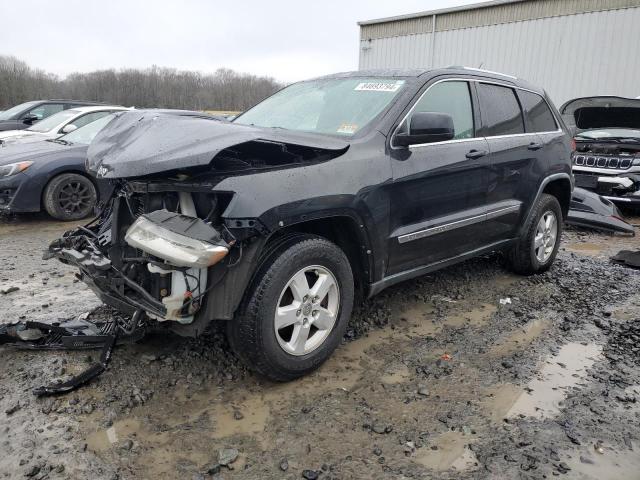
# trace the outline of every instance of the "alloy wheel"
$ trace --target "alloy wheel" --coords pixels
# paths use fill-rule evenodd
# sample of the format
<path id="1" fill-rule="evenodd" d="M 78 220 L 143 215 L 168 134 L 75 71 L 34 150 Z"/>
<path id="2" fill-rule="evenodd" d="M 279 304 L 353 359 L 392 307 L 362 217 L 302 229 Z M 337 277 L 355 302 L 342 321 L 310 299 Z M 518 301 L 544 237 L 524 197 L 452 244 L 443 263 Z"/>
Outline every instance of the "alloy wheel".
<path id="1" fill-rule="evenodd" d="M 315 265 L 301 269 L 289 280 L 280 295 L 277 305 L 274 320 L 274 326 L 276 337 L 281 348 L 289 354 L 298 356 L 308 354 L 322 345 L 328 337 L 336 322 L 338 316 L 340 303 L 340 294 L 336 277 L 325 267 Z"/>
<path id="2" fill-rule="evenodd" d="M 553 253 L 556 243 L 558 235 L 558 223 L 555 213 L 551 211 L 546 211 L 542 216 L 539 221 L 536 229 L 536 233 L 534 239 L 534 249 L 537 260 L 542 264 L 546 263 Z"/>
<path id="3" fill-rule="evenodd" d="M 84 212 L 91 208 L 92 208 L 92 195 L 88 186 L 78 181 L 73 181 L 64 185 L 60 190 L 58 197 L 58 203 L 62 210 L 71 214 L 75 213 Z"/>

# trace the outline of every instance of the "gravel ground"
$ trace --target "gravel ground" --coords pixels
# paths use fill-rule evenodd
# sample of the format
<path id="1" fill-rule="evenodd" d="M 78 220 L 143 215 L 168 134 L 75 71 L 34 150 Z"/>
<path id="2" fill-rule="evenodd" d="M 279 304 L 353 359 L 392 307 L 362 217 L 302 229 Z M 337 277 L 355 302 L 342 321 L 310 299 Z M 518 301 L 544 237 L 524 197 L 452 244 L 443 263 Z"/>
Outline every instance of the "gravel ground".
<path id="1" fill-rule="evenodd" d="M 0 478 L 185 479 L 242 479 L 533 478 L 640 479 L 640 273 L 610 263 L 608 257 L 621 249 L 640 249 L 640 239 L 574 231 L 567 233 L 556 263 L 549 273 L 525 279 L 508 273 L 499 255 L 486 256 L 389 289 L 357 309 L 342 346 L 318 372 L 290 384 L 270 384 L 245 369 L 231 352 L 218 328 L 198 340 L 152 334 L 138 343 L 117 348 L 109 370 L 88 386 L 65 396 L 37 400 L 30 389 L 84 369 L 98 352 L 31 352 L 0 348 Z M 16 286 L 19 290 L 0 295 L 0 321 L 64 318 L 91 310 L 96 318 L 110 315 L 65 265 L 40 260 L 42 248 L 71 226 L 51 221 L 42 216 L 0 217 L 0 292 Z"/>

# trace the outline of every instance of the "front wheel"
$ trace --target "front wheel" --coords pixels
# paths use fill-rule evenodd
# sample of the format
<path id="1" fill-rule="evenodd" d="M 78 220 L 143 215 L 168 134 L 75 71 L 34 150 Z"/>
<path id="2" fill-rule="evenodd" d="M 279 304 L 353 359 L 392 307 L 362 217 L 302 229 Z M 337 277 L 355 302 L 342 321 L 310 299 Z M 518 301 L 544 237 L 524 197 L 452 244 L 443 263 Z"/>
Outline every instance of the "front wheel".
<path id="1" fill-rule="evenodd" d="M 74 173 L 66 173 L 54 177 L 48 184 L 45 189 L 43 196 L 43 202 L 45 209 L 49 215 L 59 220 L 67 221 L 83 219 L 92 213 L 97 200 L 97 194 L 95 186 L 88 178 L 82 175 Z"/>
<path id="2" fill-rule="evenodd" d="M 561 207 L 556 197 L 548 194 L 543 194 L 534 207 L 528 223 L 523 234 L 509 253 L 509 262 L 513 270 L 517 273 L 528 275 L 544 272 L 550 268 L 554 261 L 561 241 L 563 219 Z"/>
<path id="3" fill-rule="evenodd" d="M 265 260 L 256 275 L 235 318 L 229 322 L 227 331 L 231 346 L 250 368 L 275 381 L 289 381 L 309 373 L 321 365 L 338 346 L 345 332 L 351 313 L 354 297 L 354 281 L 349 262 L 342 250 L 330 241 L 317 237 L 295 237 L 284 243 Z"/>

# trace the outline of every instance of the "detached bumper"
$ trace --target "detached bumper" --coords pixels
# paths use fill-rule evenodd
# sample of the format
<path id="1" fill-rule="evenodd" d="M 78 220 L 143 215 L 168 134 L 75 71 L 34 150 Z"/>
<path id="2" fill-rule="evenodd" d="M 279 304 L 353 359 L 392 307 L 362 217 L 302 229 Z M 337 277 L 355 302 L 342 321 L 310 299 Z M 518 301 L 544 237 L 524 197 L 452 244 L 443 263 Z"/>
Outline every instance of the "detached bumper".
<path id="1" fill-rule="evenodd" d="M 634 227 L 623 220 L 622 216 L 616 206 L 610 201 L 605 198 L 594 193 L 580 188 L 575 188 L 572 197 L 569 213 L 566 222 L 572 225 L 614 232 L 624 233 L 634 235 L 635 231 Z"/>

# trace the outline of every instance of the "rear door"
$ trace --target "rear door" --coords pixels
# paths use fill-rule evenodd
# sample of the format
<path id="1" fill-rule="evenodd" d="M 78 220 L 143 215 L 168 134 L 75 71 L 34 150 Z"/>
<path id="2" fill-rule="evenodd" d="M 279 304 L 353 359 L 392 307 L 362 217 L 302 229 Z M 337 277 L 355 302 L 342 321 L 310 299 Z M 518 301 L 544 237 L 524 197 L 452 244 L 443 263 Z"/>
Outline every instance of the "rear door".
<path id="1" fill-rule="evenodd" d="M 536 133 L 541 146 L 539 154 L 546 163 L 547 172 L 551 173 L 566 172 L 562 167 L 566 165 L 571 152 L 568 148 L 568 143 L 569 139 L 567 133 L 561 128 L 556 116 L 558 111 L 554 114 L 549 102 L 543 96 L 536 93 L 523 90 L 518 90 L 517 92 L 523 109 L 528 132 Z"/>
<path id="2" fill-rule="evenodd" d="M 487 214 L 487 234 L 492 242 L 514 237 L 532 194 L 536 193 L 538 184 L 537 179 L 547 171 L 542 152 L 542 141 L 536 133 L 527 132 L 522 109 L 516 91 L 512 87 L 479 81 L 476 85 L 482 120 L 481 132 L 488 142 L 490 154 L 490 169 L 488 183 Z"/>
<path id="3" fill-rule="evenodd" d="M 387 273 L 391 275 L 448 259 L 482 246 L 485 242 L 483 224 L 485 211 L 489 163 L 487 141 L 476 134 L 476 126 L 479 122 L 477 107 L 470 83 L 463 80 L 445 80 L 429 85 L 399 126 L 401 131 L 407 128 L 412 115 L 418 112 L 435 112 L 449 114 L 453 119 L 456 134 L 454 140 L 412 146 L 408 148 L 398 148 L 391 145 L 391 155 L 393 182 L 390 186 L 390 214 L 389 262 Z"/>

